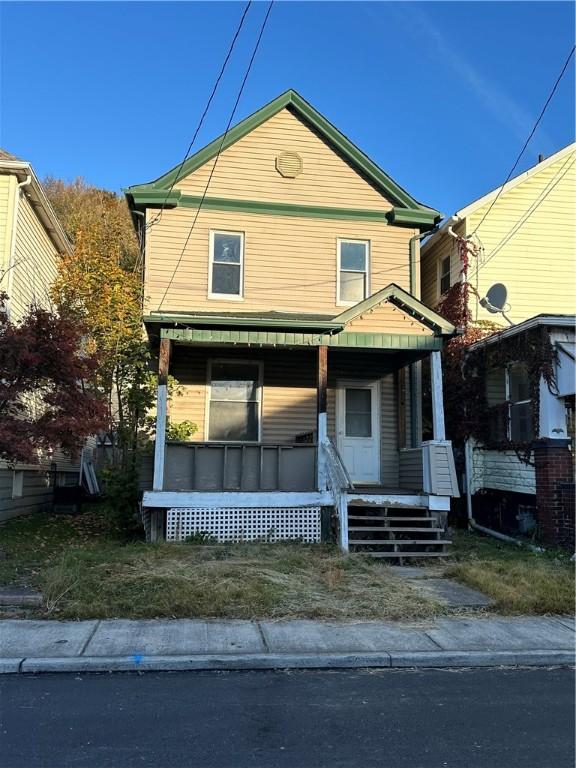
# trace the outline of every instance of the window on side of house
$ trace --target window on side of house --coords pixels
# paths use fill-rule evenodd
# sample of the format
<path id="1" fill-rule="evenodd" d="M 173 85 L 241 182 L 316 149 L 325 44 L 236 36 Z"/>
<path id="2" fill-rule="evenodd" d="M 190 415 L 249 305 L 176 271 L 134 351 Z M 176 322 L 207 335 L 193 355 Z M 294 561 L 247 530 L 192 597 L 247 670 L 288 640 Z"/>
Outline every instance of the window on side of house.
<path id="1" fill-rule="evenodd" d="M 209 297 L 216 298 L 239 299 L 243 297 L 244 240 L 244 233 L 220 231 L 211 231 L 210 238 Z"/>
<path id="2" fill-rule="evenodd" d="M 338 267 L 337 290 L 337 303 L 353 305 L 365 299 L 369 294 L 368 286 L 369 278 L 369 241 L 338 239 Z"/>
<path id="3" fill-rule="evenodd" d="M 261 367 L 258 362 L 242 361 L 224 361 L 212 360 L 209 364 L 208 439 L 212 441 L 233 442 L 258 442 L 260 438 L 261 402 Z"/>
<path id="4" fill-rule="evenodd" d="M 440 261 L 439 278 L 439 295 L 441 296 L 448 292 L 451 286 L 451 260 L 449 255 Z"/>
<path id="5" fill-rule="evenodd" d="M 527 443 L 533 441 L 532 405 L 530 391 L 530 385 L 527 367 L 525 363 L 514 363 L 507 366 L 509 413 L 509 439 L 515 443 Z"/>

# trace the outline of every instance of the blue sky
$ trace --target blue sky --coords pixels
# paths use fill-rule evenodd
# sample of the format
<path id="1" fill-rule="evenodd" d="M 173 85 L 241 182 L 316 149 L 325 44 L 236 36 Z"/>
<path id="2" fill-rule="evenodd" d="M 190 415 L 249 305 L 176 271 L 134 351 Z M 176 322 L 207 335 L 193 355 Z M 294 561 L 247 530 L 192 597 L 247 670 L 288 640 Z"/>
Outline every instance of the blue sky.
<path id="1" fill-rule="evenodd" d="M 574 41 L 574 4 L 566 2 L 389 2 L 276 2 L 237 114 L 236 122 L 288 88 L 296 89 L 416 198 L 448 214 L 502 183 L 536 118 Z M 180 162 L 191 138 L 245 4 L 232 2 L 194 3 L 179 2 L 23 3 L 1 3 L 0 145 L 33 163 L 37 173 L 70 179 L 80 175 L 92 183 L 117 191 L 128 185 L 150 181 Z M 262 1 L 252 4 L 238 46 L 195 148 L 199 148 L 224 130 L 266 7 Z M 574 72 L 573 60 L 520 166 L 521 170 L 535 163 L 539 152 L 548 155 L 574 140 Z"/>

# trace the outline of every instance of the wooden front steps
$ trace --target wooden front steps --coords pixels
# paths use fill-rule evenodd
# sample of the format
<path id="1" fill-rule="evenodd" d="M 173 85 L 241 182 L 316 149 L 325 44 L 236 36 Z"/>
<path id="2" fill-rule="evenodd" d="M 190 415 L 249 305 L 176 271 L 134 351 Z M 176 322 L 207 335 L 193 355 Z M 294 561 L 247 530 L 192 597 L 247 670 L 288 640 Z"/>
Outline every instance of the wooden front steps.
<path id="1" fill-rule="evenodd" d="M 385 506 L 377 507 L 371 505 L 363 508 L 358 506 L 351 507 L 348 517 L 349 525 L 349 544 L 351 552 L 361 553 L 377 558 L 390 558 L 402 563 L 404 559 L 423 559 L 429 557 L 444 557 L 448 555 L 447 547 L 452 543 L 446 538 L 444 528 L 438 527 L 436 517 L 425 507 L 402 508 Z"/>

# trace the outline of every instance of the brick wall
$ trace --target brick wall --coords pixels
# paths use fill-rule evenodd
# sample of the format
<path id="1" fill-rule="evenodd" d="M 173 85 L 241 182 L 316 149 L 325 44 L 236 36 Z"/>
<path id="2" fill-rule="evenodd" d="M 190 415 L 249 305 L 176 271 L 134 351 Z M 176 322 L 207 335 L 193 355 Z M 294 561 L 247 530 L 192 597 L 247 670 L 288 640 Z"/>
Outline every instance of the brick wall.
<path id="1" fill-rule="evenodd" d="M 574 552 L 575 544 L 575 504 L 574 463 L 568 440 L 539 440 L 534 445 L 534 454 L 536 482 L 537 513 L 539 538 L 543 543 L 564 548 Z"/>

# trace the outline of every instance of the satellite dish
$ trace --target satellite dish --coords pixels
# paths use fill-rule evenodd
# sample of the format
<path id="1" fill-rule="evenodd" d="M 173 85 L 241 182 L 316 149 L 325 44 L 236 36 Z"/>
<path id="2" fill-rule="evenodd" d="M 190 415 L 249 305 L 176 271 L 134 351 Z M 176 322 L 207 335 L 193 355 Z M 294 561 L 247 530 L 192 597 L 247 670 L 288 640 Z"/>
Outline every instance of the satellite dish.
<path id="1" fill-rule="evenodd" d="M 489 312 L 494 314 L 503 312 L 506 306 L 507 300 L 507 290 L 505 284 L 497 283 L 492 285 L 484 298 L 480 300 L 480 305 Z"/>

